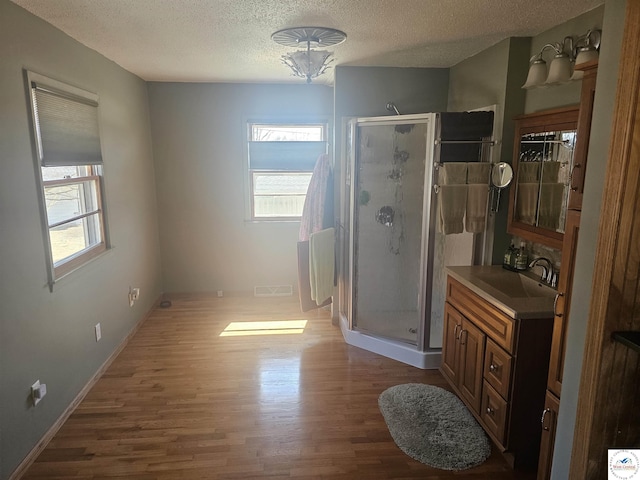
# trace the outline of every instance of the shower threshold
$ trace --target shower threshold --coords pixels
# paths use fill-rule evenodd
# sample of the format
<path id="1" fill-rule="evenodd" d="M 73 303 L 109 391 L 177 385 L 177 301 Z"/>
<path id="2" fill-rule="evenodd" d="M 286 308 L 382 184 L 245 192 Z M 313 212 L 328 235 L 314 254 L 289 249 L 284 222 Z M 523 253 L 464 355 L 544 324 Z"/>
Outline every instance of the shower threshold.
<path id="1" fill-rule="evenodd" d="M 430 350 L 426 351 L 420 351 L 416 345 L 400 341 L 375 336 L 369 333 L 349 329 L 349 323 L 347 319 L 344 315 L 340 315 L 340 327 L 346 343 L 401 362 L 422 369 L 439 369 L 441 361 L 441 349 Z"/>

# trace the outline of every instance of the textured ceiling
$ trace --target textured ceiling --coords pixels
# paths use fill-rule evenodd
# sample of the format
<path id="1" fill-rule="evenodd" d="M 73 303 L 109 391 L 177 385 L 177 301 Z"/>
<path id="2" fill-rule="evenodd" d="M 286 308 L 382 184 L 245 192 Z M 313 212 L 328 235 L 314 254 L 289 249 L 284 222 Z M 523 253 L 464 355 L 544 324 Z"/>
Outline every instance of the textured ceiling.
<path id="1" fill-rule="evenodd" d="M 324 26 L 340 29 L 347 33 L 347 42 L 331 48 L 337 65 L 420 67 L 449 67 L 510 36 L 532 36 L 601 5 L 603 0 L 195 0 L 11 0 L 132 73 L 148 81 L 204 82 L 304 82 L 290 75 L 290 70 L 280 62 L 280 56 L 291 49 L 271 41 L 270 34 L 282 28 L 300 26 Z M 332 75 L 323 75 L 315 83 L 331 83 Z"/>

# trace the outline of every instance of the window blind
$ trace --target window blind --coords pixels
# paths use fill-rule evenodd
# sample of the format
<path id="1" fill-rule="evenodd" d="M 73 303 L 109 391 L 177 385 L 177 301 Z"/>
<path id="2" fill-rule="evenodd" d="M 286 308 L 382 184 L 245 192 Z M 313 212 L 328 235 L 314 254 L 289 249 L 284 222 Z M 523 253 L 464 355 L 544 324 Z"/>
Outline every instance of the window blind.
<path id="1" fill-rule="evenodd" d="M 299 171 L 312 171 L 320 154 L 326 153 L 327 143 L 323 141 L 306 142 L 296 141 L 287 142 L 287 141 L 253 141 L 249 143 L 249 161 L 250 169 L 255 170 L 276 170 Z"/>
<path id="2" fill-rule="evenodd" d="M 102 164 L 97 111 L 97 102 L 56 91 L 34 83 L 33 89 L 36 127 L 40 161 L 42 166 L 97 165 Z"/>

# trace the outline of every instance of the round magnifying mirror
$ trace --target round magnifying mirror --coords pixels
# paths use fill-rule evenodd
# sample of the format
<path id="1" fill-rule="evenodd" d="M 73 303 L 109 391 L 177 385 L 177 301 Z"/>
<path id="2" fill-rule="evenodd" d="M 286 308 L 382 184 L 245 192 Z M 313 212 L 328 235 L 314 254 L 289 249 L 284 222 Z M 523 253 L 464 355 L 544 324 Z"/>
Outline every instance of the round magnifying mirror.
<path id="1" fill-rule="evenodd" d="M 501 189 L 507 187 L 511 182 L 513 178 L 513 170 L 510 164 L 503 162 L 499 162 L 493 166 L 491 174 L 491 178 L 492 184 L 496 187 Z"/>

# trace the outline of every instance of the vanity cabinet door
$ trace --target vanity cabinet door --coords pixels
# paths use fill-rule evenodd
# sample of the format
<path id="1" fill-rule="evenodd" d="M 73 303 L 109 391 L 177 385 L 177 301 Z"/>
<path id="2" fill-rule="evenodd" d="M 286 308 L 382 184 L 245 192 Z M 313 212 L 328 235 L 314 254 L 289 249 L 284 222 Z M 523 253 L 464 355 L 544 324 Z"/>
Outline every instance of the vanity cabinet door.
<path id="1" fill-rule="evenodd" d="M 569 210 L 567 217 L 567 225 L 562 252 L 562 265 L 560 272 L 557 295 L 555 305 L 553 332 L 550 359 L 547 388 L 557 396 L 561 396 L 562 379 L 564 364 L 565 349 L 567 341 L 566 337 L 568 326 L 575 261 L 580 222 L 580 212 Z"/>
<path id="2" fill-rule="evenodd" d="M 462 330 L 460 334 L 459 345 L 460 343 L 459 388 L 461 392 L 475 411 L 479 413 L 482 399 L 482 384 L 485 346 L 486 335 L 471 322 L 463 317 L 462 322 Z"/>
<path id="3" fill-rule="evenodd" d="M 473 411 L 478 414 L 480 410 L 485 348 L 486 335 L 448 303 L 445 303 L 445 316 L 441 371 L 458 390 Z"/>
<path id="4" fill-rule="evenodd" d="M 447 303 L 445 303 L 444 318 L 443 346 L 442 349 L 442 372 L 456 385 L 458 384 L 459 342 L 459 336 L 462 329 L 462 316 L 457 310 Z"/>
<path id="5" fill-rule="evenodd" d="M 538 467 L 537 480 L 548 480 L 551 475 L 552 460 L 555 441 L 557 418 L 559 407 L 559 400 L 551 393 L 547 390 L 544 409 L 542 413 L 541 425 L 542 431 L 539 460 Z"/>

